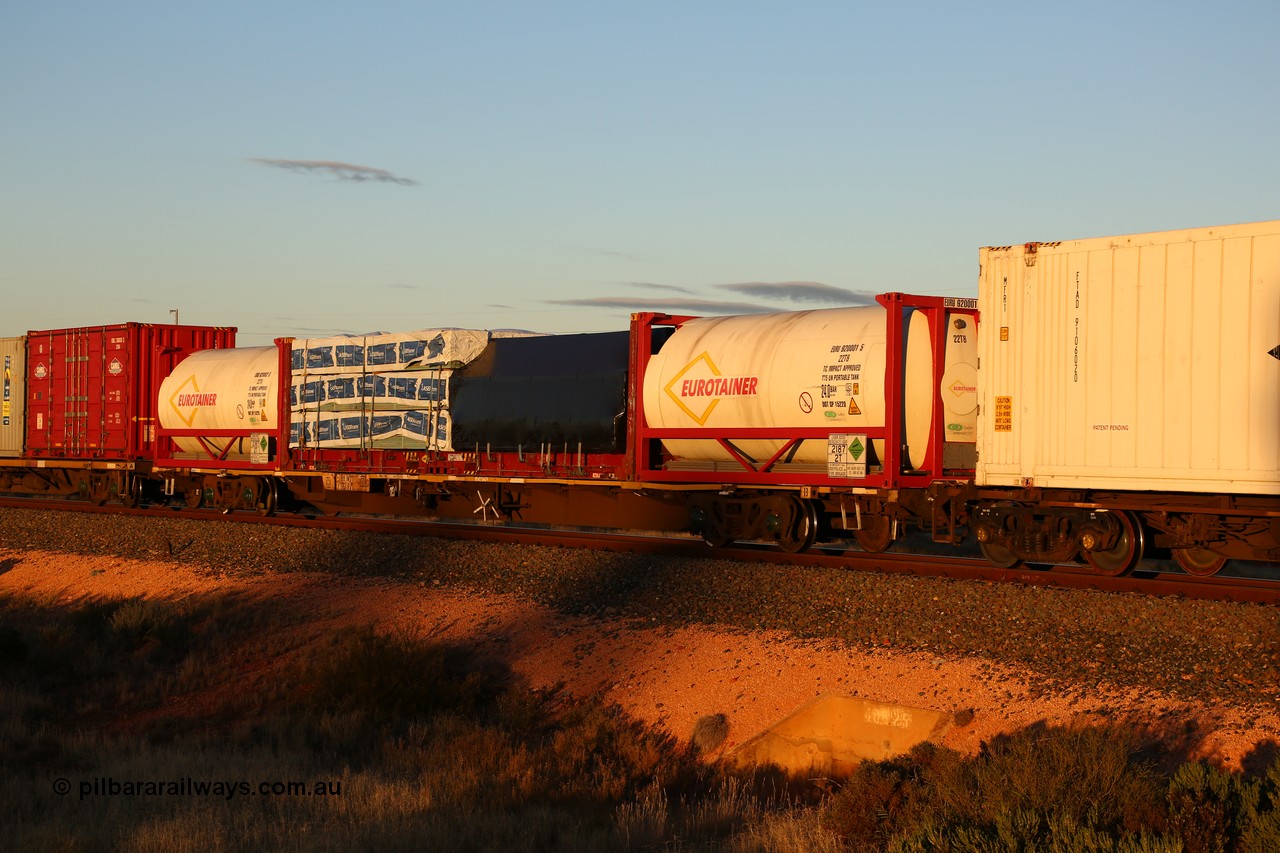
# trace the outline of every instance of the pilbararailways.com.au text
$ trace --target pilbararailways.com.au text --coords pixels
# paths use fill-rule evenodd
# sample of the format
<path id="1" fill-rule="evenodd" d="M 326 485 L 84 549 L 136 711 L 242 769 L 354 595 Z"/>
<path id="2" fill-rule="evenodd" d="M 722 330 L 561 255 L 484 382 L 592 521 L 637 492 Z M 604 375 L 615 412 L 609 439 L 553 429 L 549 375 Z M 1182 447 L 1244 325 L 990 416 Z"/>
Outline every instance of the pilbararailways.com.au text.
<path id="1" fill-rule="evenodd" d="M 245 796 L 342 796 L 342 780 L 288 781 L 203 780 L 185 777 L 174 780 L 119 780 L 113 777 L 97 777 L 79 780 L 74 784 L 64 776 L 53 781 L 54 792 L 62 797 L 77 789 L 80 801 L 92 797 L 215 797 L 227 800 Z"/>

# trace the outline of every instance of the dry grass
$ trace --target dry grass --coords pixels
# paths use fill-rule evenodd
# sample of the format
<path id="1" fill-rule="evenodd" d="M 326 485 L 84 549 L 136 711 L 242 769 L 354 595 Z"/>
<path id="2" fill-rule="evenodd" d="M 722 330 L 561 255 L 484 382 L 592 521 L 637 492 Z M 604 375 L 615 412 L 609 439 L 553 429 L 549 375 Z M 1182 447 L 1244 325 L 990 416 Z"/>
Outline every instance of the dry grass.
<path id="1" fill-rule="evenodd" d="M 0 604 L 0 808 L 6 816 L 8 849 L 161 851 L 204 850 L 726 850 L 730 851 L 921 850 L 1280 850 L 1280 764 L 1255 779 L 1226 774 L 1202 764 L 1167 763 L 1157 736 L 1121 728 L 1033 728 L 989 744 L 976 758 L 926 746 L 896 761 L 869 763 L 833 794 L 769 770 L 746 773 L 702 760 L 724 739 L 720 720 L 705 718 L 695 747 L 685 747 L 599 703 L 529 691 L 501 663 L 426 637 L 351 628 L 313 642 L 295 630 L 305 617 L 262 603 L 222 597 L 179 601 L 88 601 L 69 606 L 11 598 Z M 302 782 L 306 793 L 275 794 L 259 784 Z"/>

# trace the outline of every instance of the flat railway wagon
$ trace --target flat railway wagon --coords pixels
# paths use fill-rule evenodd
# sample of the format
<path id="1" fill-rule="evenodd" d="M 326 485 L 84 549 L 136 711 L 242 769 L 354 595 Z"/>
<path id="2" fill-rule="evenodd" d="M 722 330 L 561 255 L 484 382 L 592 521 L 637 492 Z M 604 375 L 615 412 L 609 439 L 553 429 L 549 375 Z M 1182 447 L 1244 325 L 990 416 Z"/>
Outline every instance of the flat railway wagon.
<path id="1" fill-rule="evenodd" d="M 995 564 L 1081 562 L 1097 573 L 1122 574 L 1153 549 L 1172 554 L 1190 573 L 1212 575 L 1228 560 L 1280 561 L 1280 222 L 980 249 L 979 299 L 883 294 L 867 306 L 730 317 L 635 313 L 628 331 L 583 335 L 539 335 L 451 329 L 306 340 L 280 337 L 273 346 L 181 353 L 155 387 L 154 437 L 130 463 L 137 475 L 104 495 L 271 513 L 282 507 L 484 521 L 695 532 L 712 545 L 759 538 L 798 552 L 821 540 L 853 540 L 866 551 L 883 551 L 913 527 L 950 546 L 973 538 Z M 6 491 L 27 492 L 45 458 L 27 449 L 0 462 Z M 73 460 L 89 473 L 88 497 L 105 497 L 93 478 L 120 459 Z"/>
<path id="2" fill-rule="evenodd" d="M 770 538 L 796 551 L 811 544 L 829 519 L 824 500 L 839 504 L 856 476 L 864 494 L 973 474 L 975 301 L 887 294 L 872 306 L 748 317 L 696 318 L 644 312 L 633 316 L 630 331 L 580 335 L 498 335 L 478 330 L 447 329 L 314 340 L 278 339 L 273 347 L 202 353 L 185 361 L 160 390 L 167 401 L 183 386 L 205 389 L 198 406 L 161 412 L 159 434 L 171 443 L 156 465 L 175 474 L 166 491 L 186 496 L 188 504 L 271 511 L 287 500 L 327 510 L 659 530 L 696 530 L 714 544 L 748 538 Z M 850 493 L 843 505 L 850 536 L 884 508 Z M 951 405 L 932 390 L 951 382 Z"/>

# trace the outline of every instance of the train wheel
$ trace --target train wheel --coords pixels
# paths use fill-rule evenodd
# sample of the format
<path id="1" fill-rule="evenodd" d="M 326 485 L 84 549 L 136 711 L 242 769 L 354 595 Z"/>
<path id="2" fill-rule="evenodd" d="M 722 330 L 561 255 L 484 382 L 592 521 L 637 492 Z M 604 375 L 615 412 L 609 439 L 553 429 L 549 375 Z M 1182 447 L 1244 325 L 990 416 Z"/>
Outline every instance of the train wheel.
<path id="1" fill-rule="evenodd" d="M 1084 557 L 1095 573 L 1110 576 L 1120 576 L 1132 570 L 1142 558 L 1145 546 L 1145 537 L 1141 523 L 1134 518 L 1131 513 L 1120 511 L 1111 514 L 1120 522 L 1122 530 L 1116 543 L 1109 551 L 1084 550 Z"/>
<path id="2" fill-rule="evenodd" d="M 863 551 L 870 553 L 879 553 L 884 551 L 893 543 L 893 524 L 888 515 L 864 515 L 862 519 L 863 523 L 862 529 L 854 531 L 855 540 Z"/>
<path id="3" fill-rule="evenodd" d="M 718 529 L 707 528 L 702 533 L 705 544 L 714 549 L 718 549 L 726 547 L 734 541 L 732 537 Z"/>
<path id="4" fill-rule="evenodd" d="M 185 504 L 188 508 L 195 509 L 200 507 L 204 501 L 204 491 L 202 483 L 197 482 L 185 489 L 183 494 Z"/>
<path id="5" fill-rule="evenodd" d="M 986 559 L 994 565 L 1001 568 L 1011 568 L 1019 565 L 1022 561 L 1012 550 L 1005 546 L 992 542 L 980 542 L 979 547 Z"/>
<path id="6" fill-rule="evenodd" d="M 709 547 L 719 549 L 731 544 L 734 540 L 724 505 L 717 501 L 713 501 L 704 506 L 700 505 L 693 507 L 690 514 L 692 530 L 700 535 Z"/>
<path id="7" fill-rule="evenodd" d="M 112 488 L 112 483 L 105 475 L 91 475 L 89 486 L 90 492 L 90 500 L 99 506 L 105 505 L 112 496 L 114 491 Z"/>
<path id="8" fill-rule="evenodd" d="M 128 508 L 133 508 L 138 506 L 141 502 L 143 483 L 141 478 L 134 475 L 125 474 L 120 493 L 121 503 Z"/>
<path id="9" fill-rule="evenodd" d="M 1189 574 L 1200 577 L 1209 577 L 1219 572 L 1227 562 L 1226 558 L 1207 548 L 1179 548 L 1172 551 L 1174 557 L 1180 567 Z"/>
<path id="10" fill-rule="evenodd" d="M 793 503 L 794 517 L 791 525 L 778 536 L 778 544 L 785 551 L 789 553 L 799 553 L 805 551 L 813 545 L 816 540 L 818 525 L 818 520 L 816 510 L 812 502 L 801 500 Z"/>
<path id="11" fill-rule="evenodd" d="M 256 506 L 258 513 L 263 516 L 270 516 L 274 515 L 278 506 L 278 487 L 274 478 L 266 477 L 260 480 L 258 499 Z"/>

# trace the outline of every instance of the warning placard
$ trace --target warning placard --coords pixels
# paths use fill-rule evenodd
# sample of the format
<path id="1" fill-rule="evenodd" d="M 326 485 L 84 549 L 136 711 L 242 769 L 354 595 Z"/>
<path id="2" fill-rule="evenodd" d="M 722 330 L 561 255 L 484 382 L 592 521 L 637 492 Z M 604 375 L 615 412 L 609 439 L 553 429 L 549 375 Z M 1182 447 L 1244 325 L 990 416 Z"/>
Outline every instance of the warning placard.
<path id="1" fill-rule="evenodd" d="M 994 417 L 994 431 L 1001 432 L 1012 432 L 1013 409 L 1011 396 L 998 396 L 995 398 Z"/>
<path id="2" fill-rule="evenodd" d="M 250 433 L 250 460 L 251 464 L 267 464 L 271 462 L 269 449 L 270 445 L 270 436 L 266 433 Z"/>
<path id="3" fill-rule="evenodd" d="M 866 434 L 830 434 L 828 438 L 828 450 L 827 454 L 828 476 L 844 478 L 865 478 L 867 474 L 868 443 Z"/>

